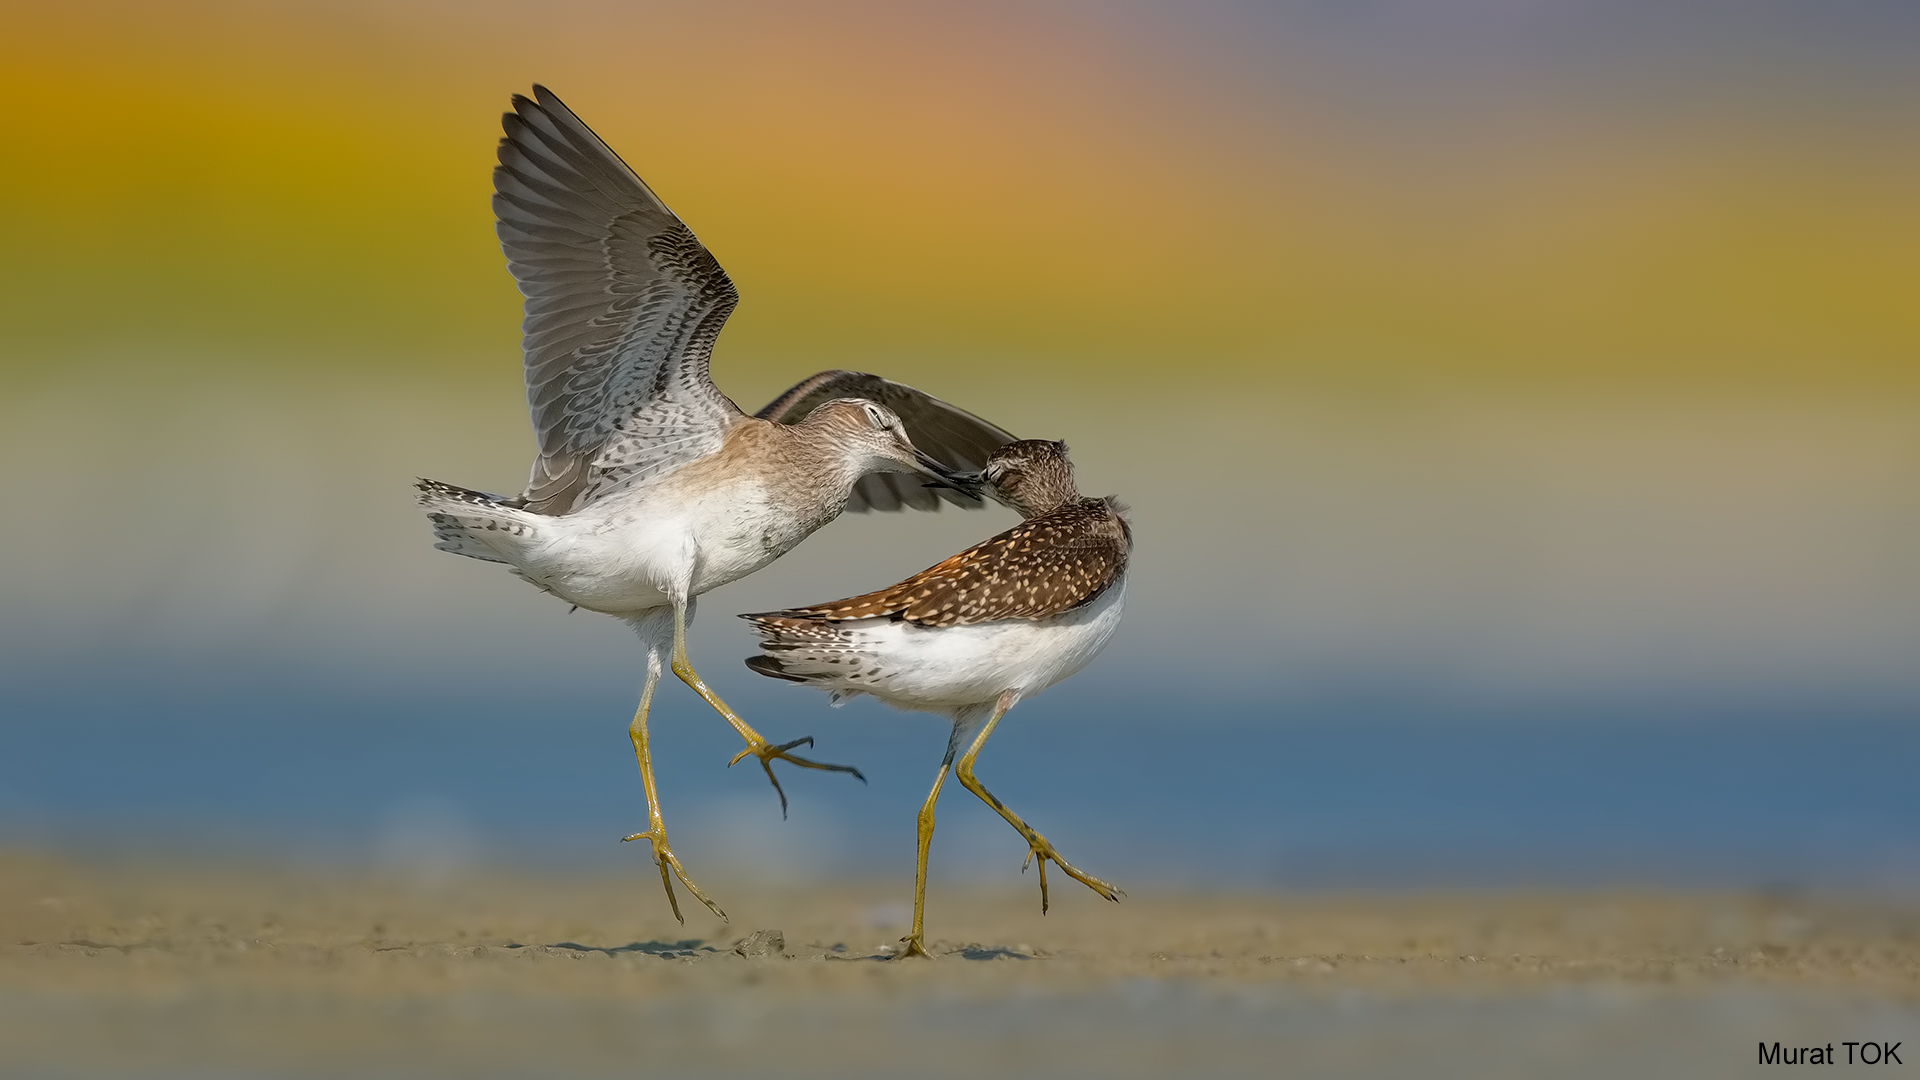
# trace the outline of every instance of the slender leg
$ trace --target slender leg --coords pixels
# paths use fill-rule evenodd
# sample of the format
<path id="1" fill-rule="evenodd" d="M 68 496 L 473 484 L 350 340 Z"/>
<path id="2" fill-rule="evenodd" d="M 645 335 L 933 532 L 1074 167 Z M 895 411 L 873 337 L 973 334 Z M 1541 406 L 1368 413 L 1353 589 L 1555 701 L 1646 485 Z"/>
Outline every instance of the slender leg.
<path id="1" fill-rule="evenodd" d="M 968 750 L 960 759 L 955 772 L 962 785 L 991 807 L 1020 833 L 1029 842 L 1029 854 L 1021 869 L 1037 857 L 1043 914 L 1049 909 L 1045 865 L 1051 859 L 1066 873 L 1109 901 L 1117 901 L 1123 893 L 1112 885 L 1091 877 L 1064 860 L 1044 837 L 1029 826 L 986 789 L 974 776 L 973 763 L 1001 718 L 1017 699 L 1010 692 L 1001 696 L 993 711 Z"/>
<path id="2" fill-rule="evenodd" d="M 956 751 L 955 741 L 950 741 L 939 772 L 930 792 L 917 817 L 917 841 L 916 878 L 912 926 L 909 936 L 902 939 L 903 948 L 895 955 L 895 959 L 916 956 L 932 958 L 924 944 L 924 906 L 930 845 L 935 823 L 935 806 L 949 769 L 953 765 Z"/>
<path id="3" fill-rule="evenodd" d="M 793 748 L 814 743 L 810 736 L 777 745 L 771 744 L 744 721 L 707 687 L 691 666 L 685 651 L 686 607 L 684 601 L 676 600 L 674 607 L 673 643 L 671 670 L 723 717 L 746 742 L 747 746 L 727 763 L 729 767 L 750 755 L 757 757 L 780 798 L 783 818 L 787 816 L 787 801 L 782 788 L 771 767 L 772 760 L 784 760 L 805 768 L 848 773 L 865 783 L 865 779 L 858 769 L 851 766 L 818 762 L 787 753 Z"/>
<path id="4" fill-rule="evenodd" d="M 649 830 L 622 838 L 627 842 L 645 838 L 651 842 L 653 860 L 659 869 L 664 887 L 674 914 L 681 923 L 685 922 L 678 905 L 671 876 L 677 876 L 690 892 L 711 911 L 724 921 L 728 916 L 687 875 L 668 844 L 651 765 L 647 725 L 652 697 L 660 676 L 659 651 L 657 645 L 648 645 L 648 670 L 637 711 L 629 726 L 629 732 L 642 778 L 648 808 Z"/>

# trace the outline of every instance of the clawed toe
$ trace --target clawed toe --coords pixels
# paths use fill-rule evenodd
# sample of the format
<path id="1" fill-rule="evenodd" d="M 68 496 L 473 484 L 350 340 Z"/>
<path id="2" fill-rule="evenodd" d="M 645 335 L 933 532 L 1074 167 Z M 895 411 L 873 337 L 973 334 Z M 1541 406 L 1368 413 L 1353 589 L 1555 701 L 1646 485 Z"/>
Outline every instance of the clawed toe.
<path id="1" fill-rule="evenodd" d="M 811 747 L 814 740 L 810 735 L 781 744 L 751 741 L 727 763 L 729 767 L 752 755 L 757 758 L 780 799 L 783 820 L 788 816 L 788 803 L 782 787 L 772 768 L 772 761 L 783 760 L 804 768 L 825 771 L 848 773 L 865 784 L 867 778 L 854 766 L 820 762 L 788 753 L 792 749 L 803 745 Z"/>
<path id="2" fill-rule="evenodd" d="M 686 873 L 669 846 L 663 833 L 648 831 L 622 837 L 623 843 L 644 839 L 650 842 L 653 860 L 660 871 L 663 886 L 676 919 L 684 925 L 685 919 L 679 907 L 673 883 L 675 877 L 710 911 L 723 921 L 729 921 L 725 913 Z"/>
<path id="3" fill-rule="evenodd" d="M 1064 872 L 1108 901 L 1117 902 L 1125 893 L 1117 887 L 1086 874 L 1064 860 L 1045 838 L 1036 836 L 1029 839 L 1030 849 L 1021 867 L 1023 874 L 1028 866 L 1037 862 L 1043 914 L 1047 913 L 1049 906 L 1048 886 L 1046 876 L 1046 866 L 1049 861 L 1053 862 Z"/>

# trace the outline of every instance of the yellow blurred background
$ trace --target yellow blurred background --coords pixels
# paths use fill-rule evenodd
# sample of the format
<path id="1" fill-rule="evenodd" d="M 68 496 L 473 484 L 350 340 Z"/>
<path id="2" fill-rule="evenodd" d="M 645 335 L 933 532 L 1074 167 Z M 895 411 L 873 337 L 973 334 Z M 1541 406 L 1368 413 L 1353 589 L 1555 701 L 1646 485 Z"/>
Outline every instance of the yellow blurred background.
<path id="1" fill-rule="evenodd" d="M 231 353 L 299 346 L 337 361 L 497 371 L 514 350 L 511 290 L 490 235 L 488 167 L 506 94 L 544 80 L 587 115 L 697 230 L 738 280 L 746 300 L 721 349 L 736 379 L 785 358 L 927 354 L 973 363 L 1039 355 L 1091 378 L 1151 379 L 1171 359 L 1190 373 L 1571 385 L 1913 392 L 1920 369 L 1920 219 L 1910 89 L 1882 28 L 1783 12 L 1785 4 L 1662 12 L 1660 5 L 1366 5 L 1364 9 L 1032 5 L 573 4 L 405 3 L 85 3 L 15 7 L 2 53 L 17 90 L 6 173 L 9 368 L 30 378 L 111 347 L 173 345 L 208 365 L 241 363 Z"/>

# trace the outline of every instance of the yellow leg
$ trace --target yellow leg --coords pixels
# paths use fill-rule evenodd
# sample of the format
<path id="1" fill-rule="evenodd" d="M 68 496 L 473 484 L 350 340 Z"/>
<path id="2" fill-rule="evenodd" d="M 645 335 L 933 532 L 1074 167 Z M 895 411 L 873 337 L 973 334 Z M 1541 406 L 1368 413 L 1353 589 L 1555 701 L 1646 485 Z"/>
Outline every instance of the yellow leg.
<path id="1" fill-rule="evenodd" d="M 628 728 L 641 774 L 648 808 L 649 830 L 622 838 L 627 842 L 645 838 L 651 842 L 653 859 L 660 872 L 663 884 L 676 919 L 684 924 L 684 917 L 679 909 L 672 881 L 676 875 L 690 892 L 712 912 L 724 921 L 728 917 L 687 875 L 668 844 L 651 765 L 647 723 L 652 698 L 659 676 L 657 652 L 650 654 L 649 669 L 638 708 Z"/>
<path id="2" fill-rule="evenodd" d="M 932 788 L 917 817 L 917 843 L 916 876 L 913 917 L 910 935 L 902 940 L 902 949 L 895 955 L 895 959 L 916 956 L 932 958 L 924 944 L 924 907 L 930 845 L 935 823 L 935 806 L 949 769 L 954 762 L 954 748 L 950 745 Z"/>
<path id="3" fill-rule="evenodd" d="M 1038 860 L 1043 915 L 1048 910 L 1048 894 L 1045 868 L 1048 860 L 1055 862 L 1062 870 L 1106 899 L 1117 902 L 1124 893 L 1110 884 L 1087 875 L 1063 859 L 1046 839 L 1010 810 L 974 777 L 973 763 L 1001 718 L 1014 702 L 1010 695 L 1003 695 L 992 714 L 959 762 L 955 772 L 962 785 L 990 806 L 1022 835 L 1029 844 L 1029 854 L 1022 866 L 1023 872 L 1028 861 Z"/>
<path id="4" fill-rule="evenodd" d="M 787 753 L 793 748 L 814 743 L 810 736 L 777 745 L 770 743 L 746 723 L 709 689 L 691 666 L 685 651 L 685 605 L 677 602 L 674 606 L 674 627 L 671 670 L 724 718 L 748 745 L 728 762 L 728 768 L 750 755 L 757 757 L 780 798 L 783 818 L 787 816 L 787 801 L 782 788 L 771 767 L 772 760 L 784 760 L 805 768 L 847 773 L 866 783 L 863 774 L 852 766 L 822 763 Z"/>

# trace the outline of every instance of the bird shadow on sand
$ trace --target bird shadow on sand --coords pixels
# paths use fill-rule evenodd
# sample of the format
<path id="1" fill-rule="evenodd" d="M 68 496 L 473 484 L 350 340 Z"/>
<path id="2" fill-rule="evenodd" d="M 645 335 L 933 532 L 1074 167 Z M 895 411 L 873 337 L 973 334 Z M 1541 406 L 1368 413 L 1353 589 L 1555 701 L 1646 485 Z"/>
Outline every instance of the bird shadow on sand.
<path id="1" fill-rule="evenodd" d="M 1025 961 L 1035 958 L 1030 954 L 1003 946 L 987 946 L 975 944 L 965 946 L 946 952 L 945 956 L 957 956 L 966 960 L 983 961 L 1008 959 Z"/>
<path id="2" fill-rule="evenodd" d="M 686 939 L 674 942 L 654 941 L 634 941 L 623 945 L 605 946 L 595 946 L 569 941 L 550 944 L 543 948 L 555 951 L 563 950 L 584 953 L 599 952 L 610 957 L 625 953 L 638 953 L 667 957 L 693 957 L 705 954 L 718 954 L 720 950 L 700 939 Z M 527 948 L 526 944 L 516 943 L 509 944 L 508 948 Z"/>
<path id="3" fill-rule="evenodd" d="M 1037 958 L 1032 954 L 1011 947 L 970 944 L 957 946 L 936 942 L 929 948 L 935 957 L 941 959 L 955 958 L 973 961 L 1015 960 L 1026 961 Z M 889 950 L 868 954 L 828 954 L 823 959 L 852 961 L 893 962 L 898 959 L 897 954 Z"/>
<path id="4" fill-rule="evenodd" d="M 731 951 L 708 943 L 703 939 L 685 939 L 677 941 L 636 941 L 621 945 L 591 945 L 570 941 L 540 945 L 512 942 L 504 946 L 509 949 L 532 949 L 548 952 L 601 953 L 611 957 L 623 954 L 643 954 L 665 958 L 696 959 L 725 955 Z M 1026 961 L 1036 959 L 1034 955 L 1015 948 L 977 944 L 953 945 L 935 943 L 932 950 L 938 957 L 980 961 L 1013 960 Z M 833 960 L 886 962 L 894 959 L 894 953 L 883 951 L 869 954 L 846 951 L 844 944 L 834 947 L 803 947 L 788 958 L 801 959 L 816 951 L 822 954 L 814 958 Z"/>

